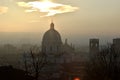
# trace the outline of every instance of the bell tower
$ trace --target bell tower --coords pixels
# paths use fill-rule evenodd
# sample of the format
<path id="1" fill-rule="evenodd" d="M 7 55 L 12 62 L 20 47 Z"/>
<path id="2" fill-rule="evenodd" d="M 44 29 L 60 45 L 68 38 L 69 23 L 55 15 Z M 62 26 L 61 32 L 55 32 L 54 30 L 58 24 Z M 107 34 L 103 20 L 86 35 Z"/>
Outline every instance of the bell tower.
<path id="1" fill-rule="evenodd" d="M 95 54 L 99 52 L 99 39 L 97 39 L 93 38 L 95 39 L 90 39 L 89 44 L 89 50 L 90 54 Z"/>

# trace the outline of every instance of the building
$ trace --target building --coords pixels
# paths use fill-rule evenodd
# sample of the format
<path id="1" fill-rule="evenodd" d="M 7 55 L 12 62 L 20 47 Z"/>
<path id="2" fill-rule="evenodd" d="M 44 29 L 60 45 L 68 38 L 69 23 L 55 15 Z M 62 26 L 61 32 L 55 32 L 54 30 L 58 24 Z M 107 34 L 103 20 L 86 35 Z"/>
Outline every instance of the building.
<path id="1" fill-rule="evenodd" d="M 117 38 L 113 39 L 113 44 L 116 51 L 120 51 L 120 38 Z"/>
<path id="2" fill-rule="evenodd" d="M 64 61 L 63 59 L 66 59 L 62 57 L 68 57 L 70 60 L 70 56 L 72 60 L 72 56 L 74 53 L 74 49 L 73 45 L 69 45 L 67 41 L 67 40 L 66 38 L 64 45 L 61 39 L 61 37 L 60 33 L 56 30 L 55 30 L 53 21 L 50 25 L 50 29 L 44 33 L 46 34 L 43 35 L 42 44 L 42 52 L 48 55 L 51 61 L 53 59 L 56 59 L 54 58 L 51 59 L 50 57 L 52 56 L 52 57 L 57 55 L 61 55 L 63 56 L 59 59 L 62 59 Z M 55 60 L 59 61 L 58 58 Z"/>
<path id="3" fill-rule="evenodd" d="M 43 74 L 47 74 L 51 76 L 47 78 L 51 78 L 56 79 L 60 78 L 60 75 L 63 73 L 61 69 L 63 66 L 60 64 L 67 63 L 71 62 L 74 52 L 74 50 L 73 45 L 69 45 L 67 41 L 67 39 L 66 39 L 64 44 L 63 44 L 60 33 L 56 30 L 55 30 L 53 21 L 50 25 L 50 29 L 44 33 L 46 34 L 43 35 L 42 44 L 42 53 L 44 53 L 48 56 L 47 57 L 46 59 L 48 64 L 43 68 Z"/>
<path id="4" fill-rule="evenodd" d="M 89 42 L 89 51 L 90 55 L 93 55 L 99 52 L 99 39 L 95 39 L 94 37 L 94 39 L 90 39 Z"/>
<path id="5" fill-rule="evenodd" d="M 45 33 L 43 37 L 42 44 L 42 52 L 45 53 L 49 54 L 54 53 L 52 54 L 57 53 L 61 53 L 62 42 L 61 37 L 59 33 L 59 32 L 54 29 L 54 25 L 53 21 L 50 25 L 50 29 L 46 32 Z"/>

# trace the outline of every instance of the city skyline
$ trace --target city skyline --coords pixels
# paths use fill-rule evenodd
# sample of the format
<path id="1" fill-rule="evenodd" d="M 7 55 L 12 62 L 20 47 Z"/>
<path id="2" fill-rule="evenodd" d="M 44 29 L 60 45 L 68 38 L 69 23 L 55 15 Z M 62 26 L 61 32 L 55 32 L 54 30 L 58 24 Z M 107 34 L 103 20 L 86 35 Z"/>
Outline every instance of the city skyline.
<path id="1" fill-rule="evenodd" d="M 51 2 L 64 5 L 71 5 L 69 6 L 74 7 L 78 8 L 78 9 L 74 11 L 69 13 L 70 12 L 66 13 L 58 14 L 52 17 L 55 24 L 55 27 L 60 33 L 63 37 L 64 38 L 63 41 L 66 38 L 70 39 L 70 42 L 77 42 L 77 44 L 80 40 L 80 43 L 86 43 L 88 38 L 99 38 L 105 41 L 111 40 L 111 39 L 119 37 L 120 31 L 119 33 L 120 27 L 119 19 L 120 21 L 120 13 L 119 9 L 120 7 L 119 5 L 120 1 L 118 0 L 112 1 L 114 0 L 100 0 L 102 1 L 96 0 L 97 1 L 91 0 L 92 1 L 84 0 L 75 0 L 77 1 L 71 0 L 65 0 L 67 1 L 61 0 L 52 0 Z M 10 38 L 8 34 L 5 32 L 17 32 L 18 34 L 18 35 L 11 37 L 12 38 L 16 39 L 16 36 L 19 36 L 19 32 L 20 33 L 22 33 L 20 36 L 21 37 L 22 35 L 22 38 L 27 38 L 28 36 L 26 35 L 25 37 L 24 33 L 28 33 L 32 34 L 33 32 L 33 35 L 37 33 L 36 39 L 38 39 L 37 37 L 42 37 L 42 35 L 45 31 L 49 29 L 49 25 L 51 21 L 51 17 L 40 17 L 40 13 L 39 12 L 27 13 L 23 12 L 26 10 L 24 8 L 19 6 L 17 3 L 22 1 L 27 2 L 34 1 L 36 0 L 3 0 L 5 1 L 0 1 L 0 6 L 1 4 L 0 11 L 0 22 L 1 20 L 0 26 L 1 38 L 5 39 L 4 37 L 9 37 L 6 39 L 12 40 Z M 6 33 L 6 36 L 3 35 Z M 10 34 L 15 34 L 13 33 L 12 33 Z M 39 34 L 40 32 L 40 35 L 37 35 Z"/>

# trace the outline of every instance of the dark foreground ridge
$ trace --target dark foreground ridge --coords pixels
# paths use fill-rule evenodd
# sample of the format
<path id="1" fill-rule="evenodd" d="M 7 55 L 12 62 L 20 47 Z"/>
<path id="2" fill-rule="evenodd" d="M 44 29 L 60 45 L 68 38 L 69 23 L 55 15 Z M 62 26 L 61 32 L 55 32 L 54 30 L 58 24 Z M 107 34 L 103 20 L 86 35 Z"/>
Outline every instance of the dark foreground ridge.
<path id="1" fill-rule="evenodd" d="M 0 80 L 33 80 L 35 79 L 31 76 L 25 74 L 27 73 L 23 70 L 18 69 L 14 68 L 11 66 L 1 66 L 0 69 Z"/>

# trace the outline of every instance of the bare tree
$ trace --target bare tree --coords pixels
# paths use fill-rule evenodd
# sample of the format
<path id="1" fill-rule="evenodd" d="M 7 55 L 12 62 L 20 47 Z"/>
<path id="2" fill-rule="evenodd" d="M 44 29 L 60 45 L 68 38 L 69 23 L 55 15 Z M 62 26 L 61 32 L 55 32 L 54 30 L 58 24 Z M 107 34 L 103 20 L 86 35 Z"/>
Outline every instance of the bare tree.
<path id="1" fill-rule="evenodd" d="M 31 75 L 35 77 L 35 80 L 38 80 L 39 76 L 40 78 L 40 73 L 42 69 L 46 63 L 46 55 L 38 50 L 36 49 L 30 49 L 30 51 L 29 51 L 25 53 L 24 52 L 23 58 L 24 56 L 24 63 L 25 69 L 27 73 L 31 73 Z"/>
<path id="2" fill-rule="evenodd" d="M 95 53 L 97 54 L 93 56 L 88 62 L 86 68 L 86 75 L 87 79 L 92 80 L 120 80 L 120 76 L 119 78 L 120 74 L 120 53 L 119 51 L 115 49 L 113 45 L 109 45 L 111 46 L 108 46 L 103 49 L 98 53 Z"/>

